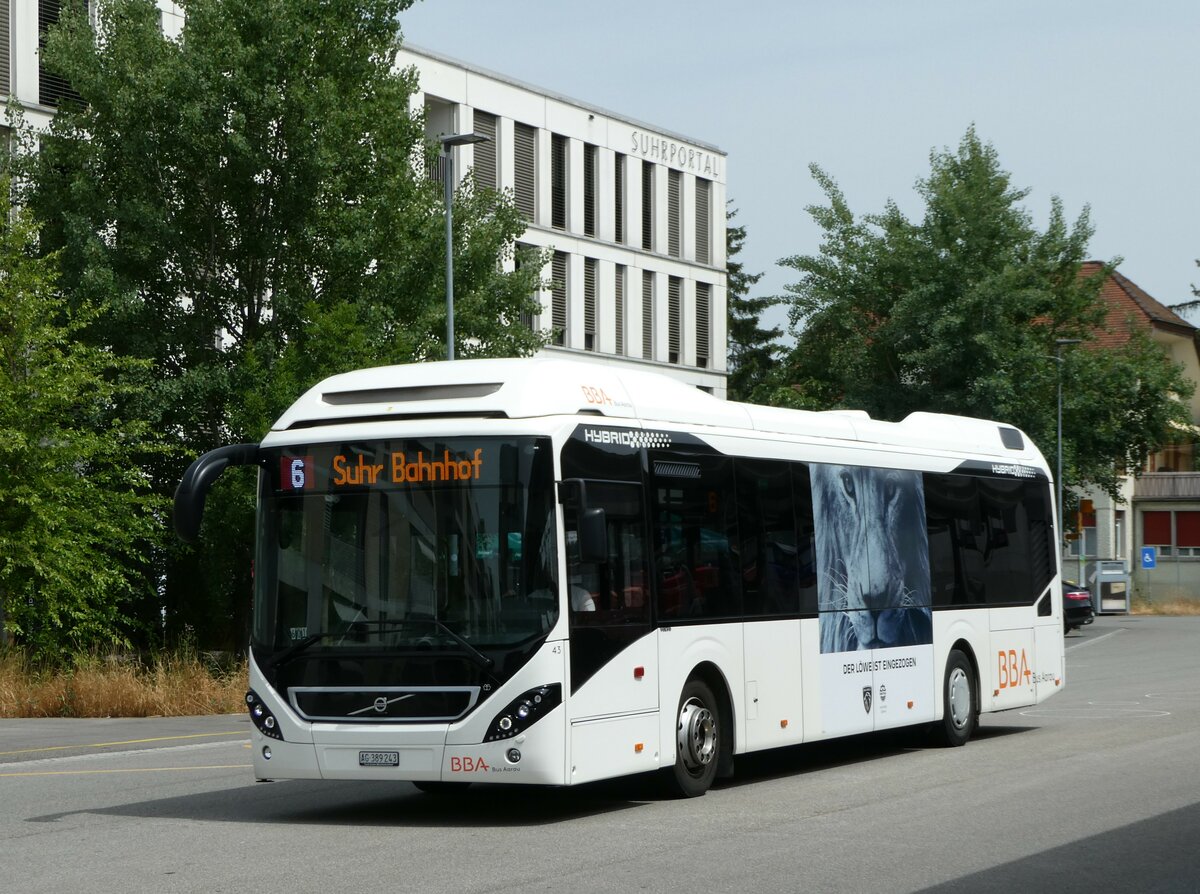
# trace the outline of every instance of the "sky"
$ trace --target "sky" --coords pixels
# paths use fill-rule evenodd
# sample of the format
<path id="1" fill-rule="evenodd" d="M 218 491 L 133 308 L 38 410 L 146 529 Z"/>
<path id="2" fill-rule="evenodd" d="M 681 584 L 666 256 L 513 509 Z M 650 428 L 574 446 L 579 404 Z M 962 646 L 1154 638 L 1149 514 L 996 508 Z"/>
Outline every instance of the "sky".
<path id="1" fill-rule="evenodd" d="M 921 0 L 759 0 L 656 3 L 651 0 L 419 0 L 400 19 L 405 41 L 563 95 L 716 146 L 727 152 L 728 194 L 748 237 L 740 257 L 749 273 L 764 273 L 752 296 L 781 295 L 796 276 L 779 259 L 819 251 L 820 232 L 804 208 L 824 200 L 808 169 L 815 162 L 836 180 L 856 215 L 880 211 L 890 198 L 912 219 L 923 212 L 913 184 L 929 172 L 930 152 L 956 148 L 969 126 L 994 147 L 1014 186 L 1031 190 L 1024 203 L 1039 229 L 1044 229 L 1053 195 L 1060 198 L 1070 222 L 1090 207 L 1092 259 L 1122 259 L 1119 271 L 1167 306 L 1194 299 L 1190 287 L 1200 281 L 1200 0 Z M 786 314 L 775 310 L 765 321 L 786 327 Z"/>

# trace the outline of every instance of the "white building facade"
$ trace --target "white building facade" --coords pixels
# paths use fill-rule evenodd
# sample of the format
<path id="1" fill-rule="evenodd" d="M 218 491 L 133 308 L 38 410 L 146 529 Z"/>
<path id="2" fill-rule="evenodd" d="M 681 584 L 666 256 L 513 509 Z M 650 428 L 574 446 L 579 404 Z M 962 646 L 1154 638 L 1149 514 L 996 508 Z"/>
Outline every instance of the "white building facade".
<path id="1" fill-rule="evenodd" d="M 414 111 L 424 111 L 429 139 L 474 132 L 488 136 L 490 141 L 456 148 L 455 178 L 474 175 L 478 185 L 509 191 L 529 225 L 520 243 L 554 252 L 543 278 L 553 284 L 539 295 L 543 312 L 530 325 L 555 331 L 554 341 L 543 354 L 567 353 L 604 362 L 631 363 L 659 370 L 720 397 L 726 397 L 726 155 L 714 146 L 653 127 L 420 48 L 404 46 L 396 64 L 416 69 L 420 88 L 412 99 Z"/>
<path id="2" fill-rule="evenodd" d="M 726 395 L 726 155 L 713 145 L 680 136 L 422 49 L 405 46 L 396 65 L 417 70 L 420 88 L 411 99 L 413 110 L 425 114 L 427 135 L 434 141 L 445 134 L 486 133 L 489 142 L 455 148 L 455 177 L 474 176 L 478 185 L 511 192 L 529 227 L 520 242 L 553 253 L 542 278 L 552 285 L 539 294 L 542 311 L 529 325 L 555 332 L 547 353 L 568 352 L 602 362 L 634 363 L 660 370 L 722 398 Z M 44 129 L 70 85 L 42 67 L 38 51 L 46 29 L 58 20 L 63 0 L 0 0 L 0 95 L 11 95 L 35 130 Z M 183 9 L 170 0 L 157 0 L 163 32 L 178 37 L 183 27 Z"/>
<path id="3" fill-rule="evenodd" d="M 70 91 L 69 85 L 61 78 L 45 70 L 41 64 L 40 51 L 46 29 L 58 21 L 64 0 L 0 0 L 0 96 L 11 97 L 20 107 L 28 123 L 38 130 L 43 130 L 53 116 L 62 97 Z M 183 28 L 183 9 L 171 0 L 157 0 L 161 25 L 165 34 L 176 38 Z M 86 0 L 89 10 L 95 10 L 96 0 Z"/>

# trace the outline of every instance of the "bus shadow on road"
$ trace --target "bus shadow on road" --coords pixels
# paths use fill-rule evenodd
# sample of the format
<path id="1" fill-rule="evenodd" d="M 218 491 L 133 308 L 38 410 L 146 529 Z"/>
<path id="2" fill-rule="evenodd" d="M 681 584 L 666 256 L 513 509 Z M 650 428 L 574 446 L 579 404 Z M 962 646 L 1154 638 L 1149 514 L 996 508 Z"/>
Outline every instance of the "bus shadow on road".
<path id="1" fill-rule="evenodd" d="M 250 785 L 230 789 L 31 817 L 28 821 L 50 823 L 81 814 L 179 820 L 273 824 L 324 824 L 377 827 L 519 827 L 559 823 L 638 807 L 642 802 L 622 796 L 620 789 L 605 791 L 610 786 L 588 785 L 570 789 L 489 785 L 472 786 L 461 793 L 427 795 L 404 782 L 382 785 L 378 782 L 294 780 Z"/>
<path id="2" fill-rule="evenodd" d="M 928 730 L 922 727 L 908 727 L 780 748 L 736 756 L 736 776 L 717 783 L 721 787 L 734 787 L 869 762 L 907 753 L 931 750 L 940 751 L 949 750 L 935 744 Z M 1000 738 L 1035 730 L 1036 726 L 980 726 L 972 738 L 977 742 Z"/>
<path id="3" fill-rule="evenodd" d="M 111 816 L 261 824 L 326 824 L 369 827 L 461 827 L 492 828 L 549 825 L 638 808 L 673 799 L 657 774 L 644 774 L 564 788 L 478 784 L 454 793 L 424 794 L 406 782 L 331 781 L 299 780 L 248 784 L 234 788 L 30 817 L 29 822 L 53 823 L 76 815 Z M 926 731 L 910 727 L 737 756 L 735 777 L 718 781 L 717 788 L 739 787 L 878 760 L 930 748 Z M 980 727 L 975 737 L 984 741 L 1036 729 L 1031 726 Z"/>

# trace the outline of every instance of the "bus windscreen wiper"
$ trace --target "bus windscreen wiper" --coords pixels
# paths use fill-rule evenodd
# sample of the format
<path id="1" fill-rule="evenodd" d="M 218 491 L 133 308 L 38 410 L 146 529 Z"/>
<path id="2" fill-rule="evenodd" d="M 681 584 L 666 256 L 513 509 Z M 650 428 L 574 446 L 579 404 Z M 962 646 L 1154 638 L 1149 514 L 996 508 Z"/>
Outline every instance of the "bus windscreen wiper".
<path id="1" fill-rule="evenodd" d="M 494 660 L 485 655 L 467 640 L 454 631 L 448 626 L 433 615 L 425 613 L 410 613 L 405 620 L 422 621 L 433 624 L 436 628 L 450 637 L 467 651 L 472 658 L 483 670 L 490 671 L 494 666 Z"/>
<path id="2" fill-rule="evenodd" d="M 403 622 L 391 621 L 376 621 L 358 620 L 349 623 L 345 628 L 338 630 L 332 630 L 310 635 L 305 637 L 283 651 L 271 661 L 271 668 L 276 669 L 323 639 L 335 636 L 345 636 L 359 629 L 374 626 L 384 630 L 384 625 L 401 625 Z"/>

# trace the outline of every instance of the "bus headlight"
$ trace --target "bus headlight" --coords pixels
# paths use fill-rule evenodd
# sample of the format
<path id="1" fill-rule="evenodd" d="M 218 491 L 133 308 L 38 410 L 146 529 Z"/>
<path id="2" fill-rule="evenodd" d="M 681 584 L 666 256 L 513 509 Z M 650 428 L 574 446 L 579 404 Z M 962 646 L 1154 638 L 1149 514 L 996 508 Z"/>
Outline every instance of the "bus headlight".
<path id="1" fill-rule="evenodd" d="M 255 692 L 251 690 L 246 693 L 245 699 L 252 720 L 257 728 L 264 735 L 282 741 L 283 737 L 278 727 L 277 720 Z"/>
<path id="2" fill-rule="evenodd" d="M 562 689 L 561 684 L 555 683 L 540 686 L 521 694 L 502 709 L 493 720 L 484 741 L 497 741 L 511 738 L 525 731 L 539 719 L 562 702 Z M 517 756 L 513 763 L 520 759 L 518 750 L 512 748 L 510 755 L 515 751 Z"/>

